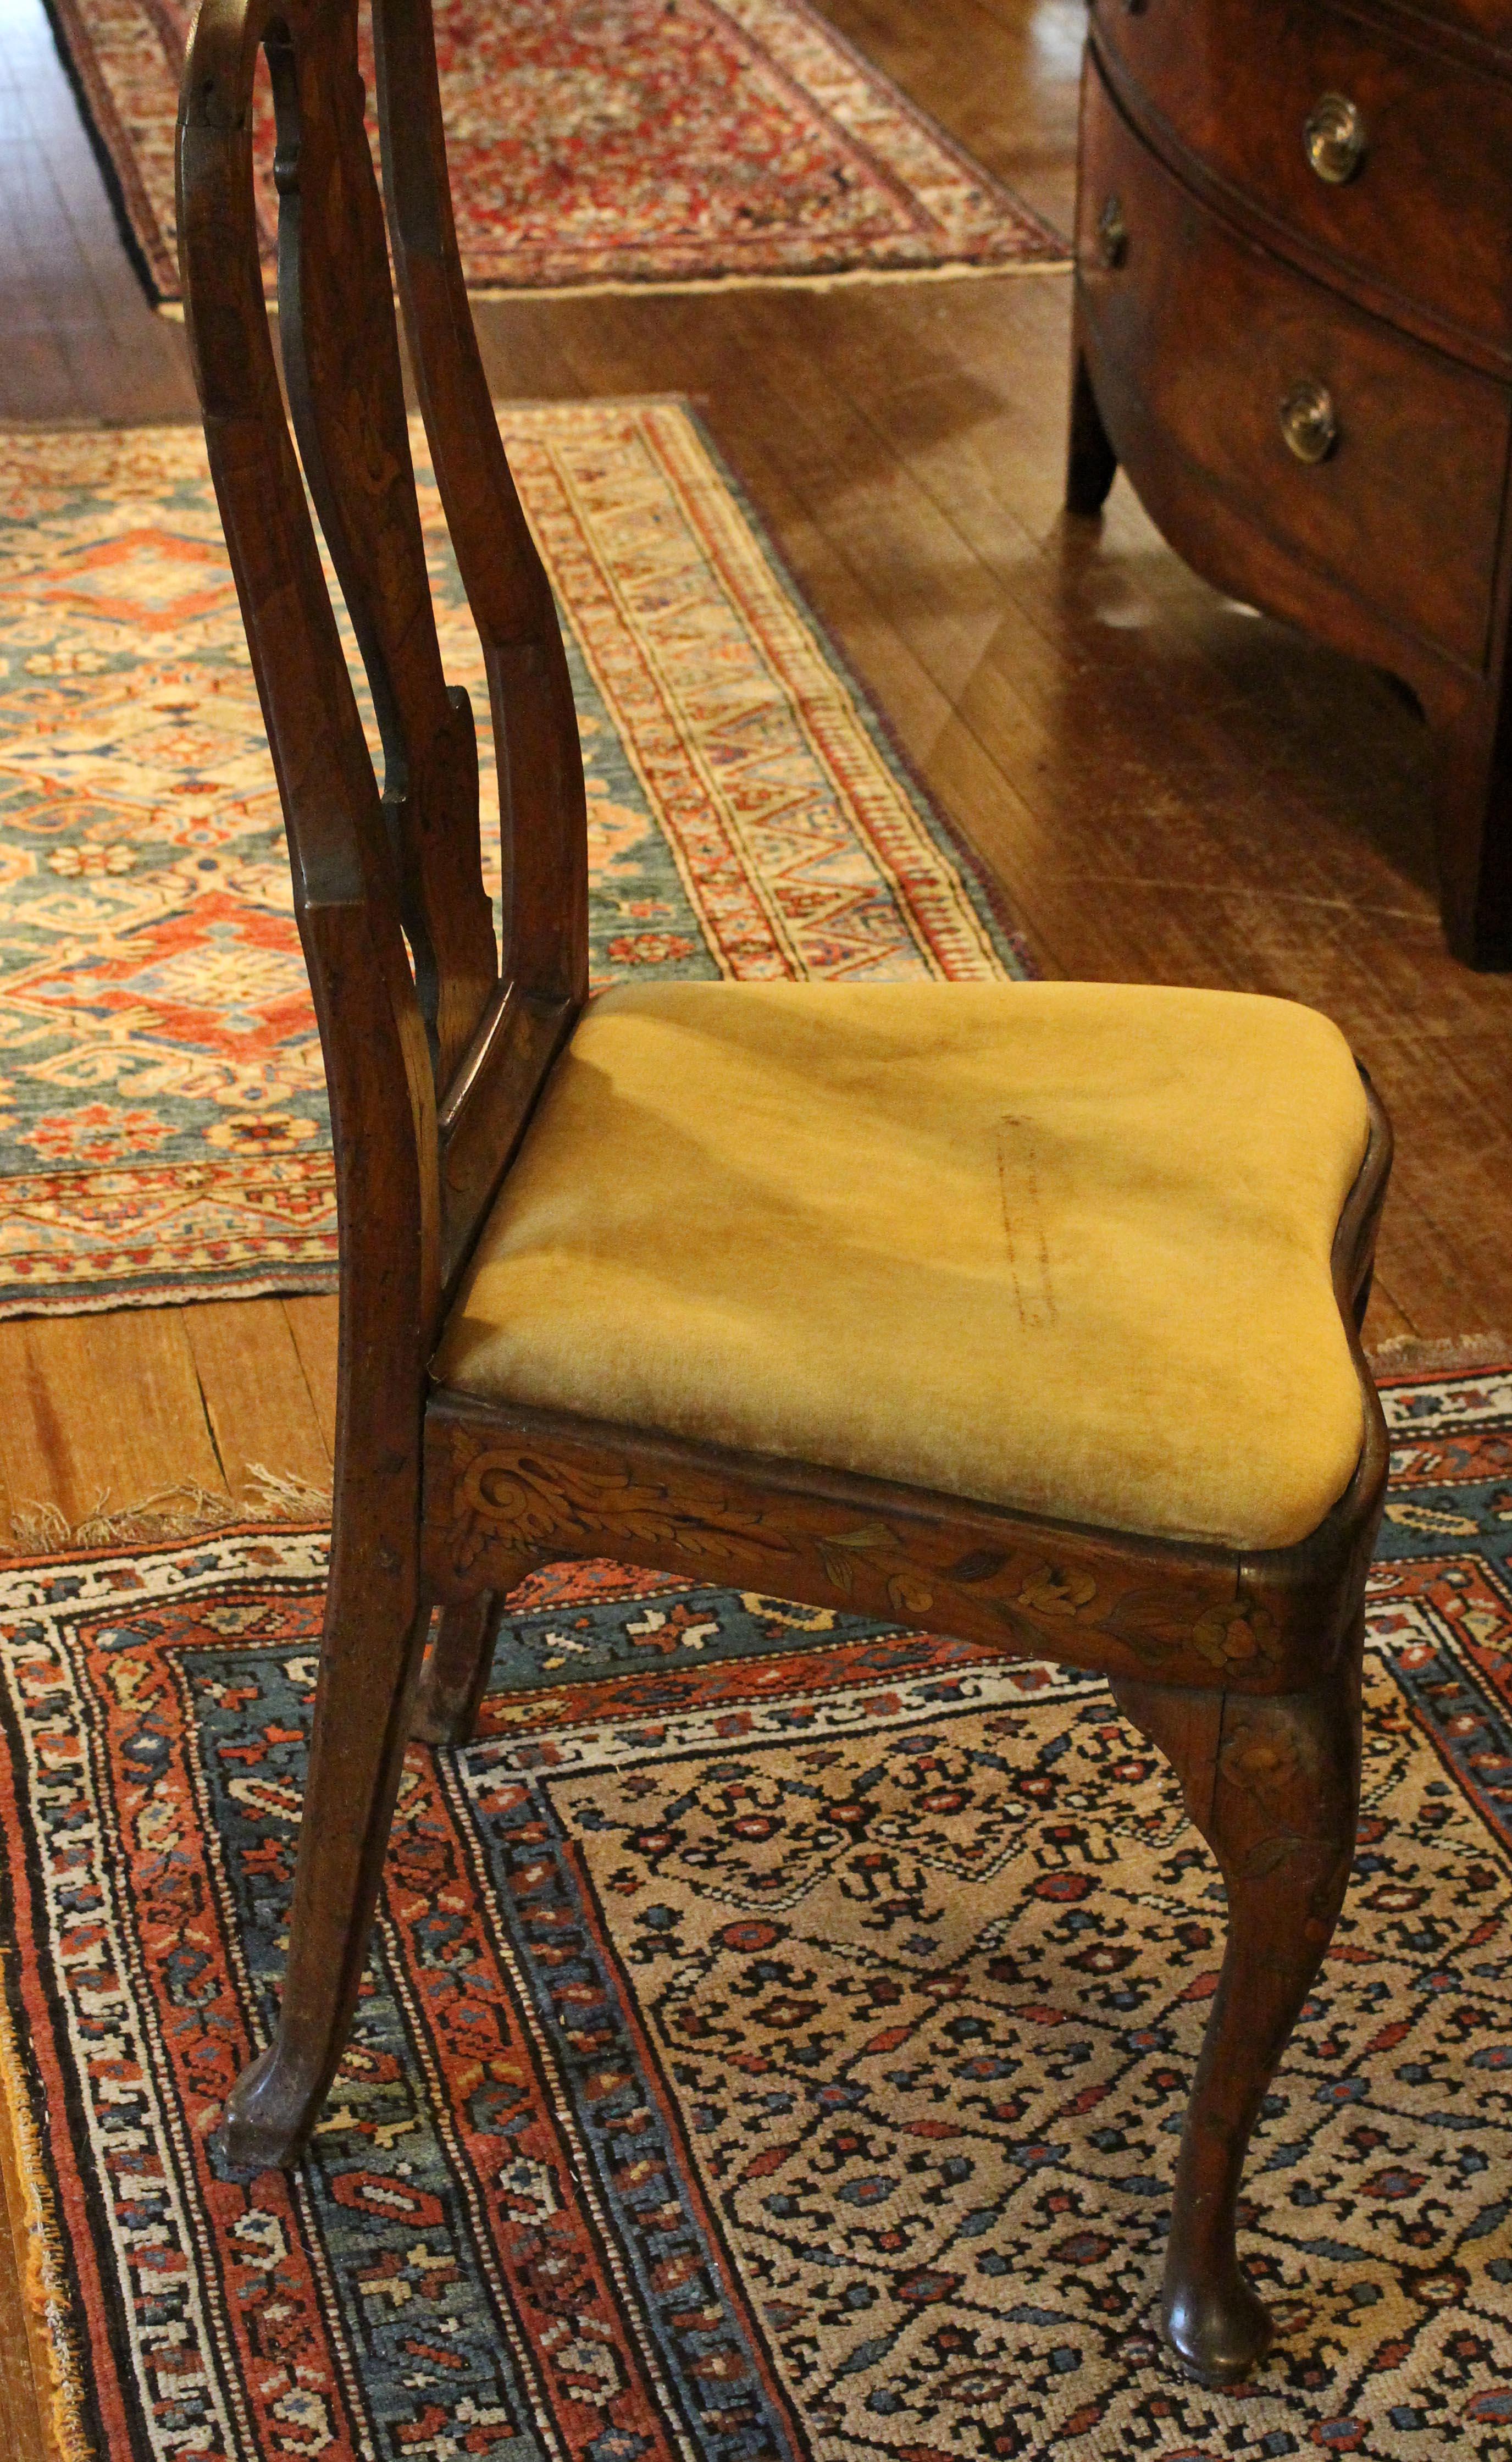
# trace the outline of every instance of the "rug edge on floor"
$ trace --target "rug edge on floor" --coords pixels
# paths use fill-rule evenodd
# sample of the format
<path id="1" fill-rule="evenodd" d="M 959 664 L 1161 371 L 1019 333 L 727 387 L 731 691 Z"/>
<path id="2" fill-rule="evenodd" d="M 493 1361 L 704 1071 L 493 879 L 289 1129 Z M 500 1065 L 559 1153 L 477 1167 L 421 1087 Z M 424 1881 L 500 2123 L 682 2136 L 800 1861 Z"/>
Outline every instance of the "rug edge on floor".
<path id="1" fill-rule="evenodd" d="M 734 265 L 617 273 L 602 267 L 550 278 L 508 280 L 481 272 L 466 282 L 474 300 L 590 296 L 601 292 L 652 295 L 729 287 L 826 288 L 837 282 L 918 280 L 977 275 L 1065 272 L 1075 263 L 1072 245 L 1044 214 L 972 156 L 946 127 L 805 0 L 787 3 L 897 117 L 913 127 L 989 200 L 1004 224 L 997 255 L 981 246 L 896 263 L 858 261 L 836 242 L 833 259 L 745 270 Z M 77 0 L 42 0 L 51 33 L 102 179 L 119 233 L 152 308 L 182 317 L 183 298 L 177 251 L 141 175 L 133 136 L 124 126 L 96 39 Z M 170 33 L 146 0 L 141 12 L 165 47 L 164 70 L 171 89 L 174 74 L 167 53 Z"/>
<path id="2" fill-rule="evenodd" d="M 685 394 L 663 392 L 575 400 L 501 400 L 495 407 L 502 417 L 560 414 L 568 423 L 575 414 L 637 415 L 671 412 L 682 422 L 742 529 L 767 606 L 781 602 L 846 700 L 853 724 L 923 836 L 932 842 L 959 885 L 958 895 L 1007 977 L 1033 980 L 1037 969 L 997 884 L 966 831 L 934 791 L 778 544 L 742 475 L 714 436 L 697 402 Z M 91 1256 L 91 1241 L 80 1236 L 68 1268 L 48 1281 L 25 1282 L 12 1270 L 0 1283 L 0 1320 L 102 1312 L 113 1308 L 184 1306 L 205 1300 L 329 1293 L 338 1285 L 335 1255 L 291 1258 L 245 1256 L 223 1267 L 194 1263 L 177 1271 L 158 1258 L 151 1265 L 104 1274 L 79 1270 Z M 112 433 L 117 448 L 178 444 L 194 433 L 192 422 L 160 422 Z M 38 1175 L 11 1171 L 0 1181 L 0 1200 L 31 1177 L 75 1178 L 82 1193 L 98 1174 L 86 1170 Z M 36 431 L 0 428 L 0 437 L 36 444 Z M 123 1178 L 134 1166 L 125 1162 L 114 1167 Z"/>

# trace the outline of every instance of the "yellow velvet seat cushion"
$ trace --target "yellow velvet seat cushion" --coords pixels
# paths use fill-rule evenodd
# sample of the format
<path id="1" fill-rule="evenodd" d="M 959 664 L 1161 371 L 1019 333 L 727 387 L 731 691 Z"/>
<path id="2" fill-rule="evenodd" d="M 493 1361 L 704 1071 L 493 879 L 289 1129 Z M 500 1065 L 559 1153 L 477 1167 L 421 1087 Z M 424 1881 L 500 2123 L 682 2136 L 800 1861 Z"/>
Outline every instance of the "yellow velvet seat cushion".
<path id="1" fill-rule="evenodd" d="M 784 983 L 618 988 L 590 1005 L 555 1070 L 447 1323 L 432 1372 L 444 1388 L 858 1472 L 1115 1529 L 1272 1549 L 1305 1538 L 1349 1484 L 1364 1440 L 1363 1402 L 1328 1274 L 1332 1233 L 1368 1141 L 1366 1100 L 1347 1045 L 1328 1020 L 1285 1001 L 1223 993 L 1076 983 L 840 986 Z"/>

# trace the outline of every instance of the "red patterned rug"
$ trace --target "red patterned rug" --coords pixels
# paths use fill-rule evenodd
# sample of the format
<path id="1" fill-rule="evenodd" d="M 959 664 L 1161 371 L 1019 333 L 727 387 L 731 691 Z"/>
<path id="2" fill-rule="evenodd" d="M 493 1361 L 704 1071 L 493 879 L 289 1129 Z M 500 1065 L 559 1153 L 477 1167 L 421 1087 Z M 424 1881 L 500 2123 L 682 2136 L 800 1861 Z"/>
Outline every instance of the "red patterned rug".
<path id="1" fill-rule="evenodd" d="M 464 267 L 474 289 L 509 291 L 1065 265 L 1067 246 L 801 0 L 436 0 L 436 25 L 451 177 Z M 174 205 L 174 124 L 191 0 L 47 0 L 60 43 L 111 177 L 124 226 L 155 295 L 180 296 Z M 259 144 L 265 182 L 265 260 L 273 278 L 272 114 L 264 76 Z M 364 66 L 370 96 L 375 89 L 364 11 Z"/>
<path id="2" fill-rule="evenodd" d="M 1209 2394 L 1172 2372 L 1152 2331 L 1177 2137 L 1222 1939 L 1221 1890 L 1172 1782 L 1092 1680 L 836 1615 L 591 1566 L 539 1575 L 512 1600 L 478 1742 L 459 1754 L 412 1748 L 353 2043 L 302 2171 L 227 2182 L 208 2152 L 224 2094 L 273 2010 L 314 1678 L 324 1558 L 318 1534 L 263 1531 L 7 1569 L 0 1581 L 0 1935 L 6 1981 L 0 2048 L 34 2270 L 32 2327 L 60 2453 L 140 2462 L 494 2456 L 494 2462 L 1192 2462 L 1324 2453 L 1506 2460 L 1512 2417 L 1512 1369 L 1402 1375 L 1385 1390 L 1397 1458 L 1372 1587 L 1360 1852 L 1338 1936 L 1267 2099 L 1247 2174 L 1240 2244 L 1280 2322 L 1279 2345 L 1251 2385 Z"/>

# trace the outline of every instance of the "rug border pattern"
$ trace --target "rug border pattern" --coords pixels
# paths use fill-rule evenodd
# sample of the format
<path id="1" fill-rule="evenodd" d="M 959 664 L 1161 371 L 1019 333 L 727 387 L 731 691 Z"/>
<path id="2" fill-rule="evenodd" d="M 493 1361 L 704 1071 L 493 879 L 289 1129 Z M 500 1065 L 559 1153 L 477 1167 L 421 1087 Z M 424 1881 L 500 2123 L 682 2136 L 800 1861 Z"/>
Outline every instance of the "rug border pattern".
<path id="1" fill-rule="evenodd" d="M 788 86 L 810 114 L 825 110 L 874 176 L 903 205 L 918 236 L 918 253 L 856 263 L 843 240 L 816 252 L 794 242 L 791 261 L 747 267 L 701 263 L 701 243 L 623 243 L 591 250 L 576 269 L 533 276 L 480 268 L 467 279 L 470 295 L 483 298 L 573 296 L 608 290 L 645 293 L 724 286 L 823 287 L 836 280 L 907 280 L 957 275 L 1064 272 L 1073 261 L 1069 244 L 1044 218 L 970 155 L 965 146 L 806 0 L 708 0 L 728 22 L 732 38 L 751 47 L 768 73 Z M 82 0 L 42 0 L 49 25 L 130 258 L 154 307 L 183 313 L 177 249 L 149 188 Z M 926 201 L 944 174 L 991 205 L 1000 224 L 995 239 L 953 244 Z M 170 94 L 183 75 L 184 33 L 161 0 L 109 0 L 115 8 L 128 7 L 161 46 Z M 802 81 L 788 58 L 813 54 L 832 91 Z M 260 203 L 258 223 L 271 292 L 276 240 Z M 894 160 L 868 131 L 884 118 L 891 125 Z M 917 157 L 918 176 L 912 185 L 897 165 Z M 748 21 L 774 18 L 778 37 Z"/>
<path id="2" fill-rule="evenodd" d="M 531 517 L 548 528 L 570 637 L 640 783 L 715 965 L 729 978 L 808 971 L 835 977 L 867 961 L 867 946 L 783 918 L 780 874 L 765 878 L 762 853 L 724 791 L 705 792 L 692 715 L 685 724 L 679 696 L 697 695 L 697 653 L 669 627 L 659 643 L 654 604 L 616 620 L 625 589 L 611 512 L 595 508 L 587 526 L 565 471 L 574 444 L 624 424 L 682 523 L 728 637 L 745 644 L 755 682 L 772 685 L 833 807 L 835 835 L 922 966 L 933 977 L 1030 977 L 1034 971 L 971 842 L 924 784 L 769 533 L 695 404 L 677 394 L 498 404 L 517 457 L 538 432 L 546 453 L 543 501 Z M 332 1290 L 337 1278 L 330 1153 L 312 1149 L 232 1166 L 205 1149 L 190 1159 L 13 1173 L 0 1187 L 0 1318 Z M 168 440 L 182 460 L 192 432 L 176 425 L 126 431 L 114 449 L 149 452 Z M 701 830 L 717 853 L 721 878 L 693 876 Z M 52 1241 L 25 1244 L 28 1213 L 36 1208 Z M 72 1206 L 79 1218 L 64 1246 L 62 1218 Z M 122 1237 L 120 1220 L 136 1212 L 136 1237 Z M 799 853 L 806 863 L 821 846 L 823 831 Z M 626 526 L 626 571 L 637 544 Z M 659 732 L 661 769 L 648 768 Z"/>
<path id="3" fill-rule="evenodd" d="M 539 1707 L 552 1721 L 550 1739 L 529 1730 L 544 1723 L 539 1717 L 524 1728 L 515 1720 L 486 1733 L 464 1765 L 442 1756 L 435 1764 L 434 1788 L 455 1804 L 471 1802 L 509 1770 L 539 1772 L 546 1780 L 581 1778 L 594 1768 L 620 1769 L 671 1748 L 680 1759 L 686 1752 L 722 1755 L 740 1748 L 726 1720 L 733 1695 L 743 1689 L 757 1711 L 757 1729 L 743 1731 L 753 1741 L 762 1726 L 772 1739 L 793 1732 L 780 1701 L 772 1700 L 765 1717 L 760 1713 L 762 1659 L 747 1657 L 724 1663 L 731 1683 L 724 1697 L 711 1698 L 708 1720 L 690 1720 L 680 1701 L 668 1699 L 667 1688 L 655 1669 L 628 1683 L 617 1702 L 590 1686 L 572 1689 L 573 1717 L 561 1718 L 567 1696 L 542 1694 Z M 1472 1683 L 1456 1701 L 1438 1698 L 1442 1684 L 1425 1659 L 1420 1685 L 1411 1644 L 1396 1643 L 1388 1632 L 1375 1643 L 1376 1655 L 1406 1647 L 1409 1657 L 1393 1677 L 1403 1693 L 1404 1710 L 1439 1760 L 1454 1789 L 1502 1868 L 1512 1864 L 1512 1765 L 1500 1758 L 1484 1781 L 1475 1762 L 1484 1744 L 1471 1730 L 1472 1695 L 1480 1687 L 1503 1728 L 1512 1714 L 1512 1671 L 1503 1631 L 1495 1648 L 1478 1639 L 1473 1587 L 1466 1588 L 1466 1555 L 1431 1550 L 1432 1528 L 1406 1523 L 1391 1553 L 1379 1560 L 1373 1587 L 1378 1603 L 1389 1603 L 1393 1588 L 1415 1587 L 1423 1595 L 1419 1622 L 1454 1637 Z M 197 1593 L 222 1594 L 266 1579 L 271 1562 L 273 1593 L 310 1595 L 320 1587 L 324 1529 L 315 1521 L 270 1528 L 264 1523 L 233 1522 L 189 1547 L 158 1544 L 32 1556 L 0 1567 L 0 1614 L 8 1620 L 52 1605 L 68 1622 L 112 1607 L 129 1619 L 133 1592 L 145 1587 L 140 1574 L 150 1565 L 162 1578 L 149 1598 L 191 1598 Z M 1505 1435 L 1476 1446 L 1476 1419 L 1512 1422 L 1512 1371 L 1489 1367 L 1481 1373 L 1470 1369 L 1408 1371 L 1391 1379 L 1386 1396 L 1399 1441 L 1396 1485 L 1454 1485 L 1457 1478 L 1467 1492 L 1480 1480 L 1504 1478 Z M 881 1699 L 875 1675 L 831 1691 L 815 1721 L 805 1719 L 800 1732 L 810 1735 L 839 1734 L 853 1721 L 854 1711 L 907 1726 L 938 1719 L 943 1708 L 1008 1691 L 1074 1694 L 1095 1686 L 1096 1680 L 1073 1670 L 1023 1666 L 995 1658 L 991 1671 L 972 1665 L 933 1663 L 910 1670 L 908 1682 L 888 1700 Z M 67 2349 L 54 2346 L 55 2360 L 50 2389 L 54 2437 L 71 2461 L 82 2451 L 77 2440 L 78 2412 L 68 2410 L 69 2387 L 75 2382 Z M 0 2056 L 16 2051 L 13 2019 L 21 2010 L 18 1961 L 26 1958 L 32 1936 L 31 1924 L 14 1925 L 15 1954 L 1 1960 L 6 2006 L 0 2013 Z M 1494 2405 L 1512 2399 L 1505 2392 L 1481 2386 L 1471 2407 L 1441 2412 L 1441 2425 L 1475 2436 L 1476 2423 L 1501 2419 Z M 51 2149 L 36 2132 L 26 2145 L 20 2109 L 9 2114 L 17 2151 L 45 2185 L 56 2179 Z M 455 1826 L 470 1864 L 481 1869 L 487 1853 L 479 1825 L 457 1820 Z M 803 1649 L 781 1653 L 796 1683 L 795 1707 L 809 1701 L 804 1661 L 816 1653 Z M 48 2030 L 35 2028 L 28 2038 L 25 2060 L 0 2058 L 0 2071 L 22 2072 L 47 2048 L 37 2039 Z M 606 1968 L 622 2001 L 631 1988 L 617 1948 L 614 1950 Z M 594 1933 L 605 1933 L 596 1888 L 588 1874 L 578 1898 L 594 1912 Z M 91 1691 L 91 1712 L 81 1730 L 88 1735 L 113 1710 L 103 1691 L 97 1705 Z M 706 2199 L 709 2188 L 699 2163 L 689 2160 L 685 2176 Z M 2 1688 L 7 1745 L 15 1751 L 9 1685 Z M 1341 2379 L 1337 2391 L 1351 2406 L 1358 2398 L 1364 2381 Z M 1436 1605 L 1426 1594 L 1441 1562 L 1445 1578 L 1442 1597 Z M 561 1848 L 572 1858 L 576 1842 L 563 1824 L 553 1823 Z M 659 2075 L 659 2058 L 643 2060 L 643 2075 L 654 2091 Z M 1479 2211 L 1461 2238 L 1467 2242 L 1483 2234 Z M 1355 2422 L 1344 2418 L 1321 2424 L 1325 2429 L 1353 2432 Z M 22 1886 L 29 1891 L 36 1884 L 30 1848 Z M 1343 1955 L 1359 1959 L 1361 1945 L 1345 1943 Z M 530 1990 L 520 1990 L 521 2008 L 533 2007 Z M 251 1978 L 244 1977 L 241 1996 L 248 2005 Z M 224 1901 L 216 1911 L 223 1927 L 228 1911 Z M 1512 1607 L 1512 1593 L 1499 1599 L 1503 1611 Z M 1426 2340 L 1419 2348 L 1431 2360 L 1434 2346 Z M 1392 2262 L 1389 2242 L 1380 2250 L 1384 2262 Z M 1326 2433 L 1316 2440 L 1331 2446 L 1338 2439 Z M 674 1720 L 676 1735 L 668 1738 L 664 1721 Z M 1453 2263 L 1457 2244 L 1438 2263 Z M 1466 1979 L 1463 1991 L 1485 1995 Z M 54 2335 L 61 2321 L 54 2312 L 51 2322 Z M 73 2432 L 74 2444 L 63 2446 L 63 2435 Z M 507 1954 L 511 1945 L 506 1937 L 499 1945 Z M 1471 2324 L 1480 2312 L 1464 2311 Z M 1499 2311 L 1495 2322 L 1504 2327 L 1507 2321 Z M 534 1602 L 520 1612 L 536 1613 Z M 667 1578 L 668 1587 L 686 1587 Z M 35 2089 L 29 2079 L 27 2101 Z M 1495 1803 L 1485 1787 L 1497 1788 Z M 1484 2192 L 1494 2197 L 1494 2180 Z M 751 2296 L 740 2280 L 743 2299 Z"/>

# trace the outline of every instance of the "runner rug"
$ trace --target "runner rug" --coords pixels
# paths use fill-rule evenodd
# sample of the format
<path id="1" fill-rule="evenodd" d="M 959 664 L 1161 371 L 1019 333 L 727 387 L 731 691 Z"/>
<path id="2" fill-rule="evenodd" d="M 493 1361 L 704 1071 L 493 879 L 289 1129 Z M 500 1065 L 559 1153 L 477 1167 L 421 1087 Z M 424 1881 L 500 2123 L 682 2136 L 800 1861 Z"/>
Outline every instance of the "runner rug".
<path id="1" fill-rule="evenodd" d="M 477 290 L 529 290 L 1066 265 L 1068 247 L 801 0 L 437 0 L 435 18 L 452 187 L 465 278 Z M 174 119 L 192 0 L 49 0 L 53 20 L 140 266 L 160 300 L 180 297 L 174 198 Z M 273 281 L 272 126 L 265 74 L 258 119 L 265 263 Z M 368 94 L 375 90 L 366 11 L 361 38 Z"/>
<path id="2" fill-rule="evenodd" d="M 336 1247 L 334 1184 L 319 1047 L 296 931 L 279 804 L 199 431 L 178 428 L 5 437 L 0 483 L 0 1315 L 332 1286 Z M 978 881 L 802 606 L 684 406 L 645 400 L 504 410 L 505 440 L 565 616 L 589 786 L 594 980 L 659 976 L 978 979 L 1025 971 Z M 481 657 L 427 471 L 421 474 L 443 657 L 488 731 Z M 497 800 L 485 742 L 485 845 L 497 867 Z"/>
<path id="3" fill-rule="evenodd" d="M 1246 2182 L 1241 2246 L 1281 2322 L 1278 2348 L 1248 2386 L 1213 2395 L 1172 2371 L 1152 2330 L 1177 2134 L 1220 1951 L 1222 1892 L 1166 1771 L 1118 1717 L 1101 1682 L 853 1620 L 594 1566 L 542 1574 L 513 1598 L 478 1742 L 461 1753 L 412 1747 L 355 2038 L 303 2170 L 227 2182 L 207 2150 L 225 2091 L 273 2017 L 314 1674 L 324 1550 L 318 1535 L 259 1532 L 7 1570 L 0 1578 L 5 2054 L 33 2252 L 32 2328 L 61 2451 L 126 2458 L 492 2455 L 505 2462 L 775 2462 L 868 2454 L 879 2462 L 1316 2454 L 1504 2456 L 1512 2430 L 1512 1369 L 1400 1378 L 1386 1394 L 1398 1455 L 1372 1601 L 1363 1818 L 1355 1877 L 1335 1945 L 1267 2100 Z"/>

